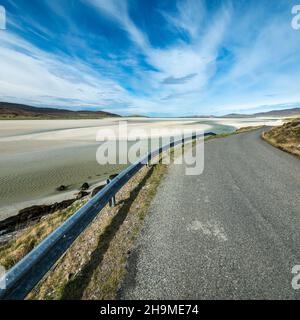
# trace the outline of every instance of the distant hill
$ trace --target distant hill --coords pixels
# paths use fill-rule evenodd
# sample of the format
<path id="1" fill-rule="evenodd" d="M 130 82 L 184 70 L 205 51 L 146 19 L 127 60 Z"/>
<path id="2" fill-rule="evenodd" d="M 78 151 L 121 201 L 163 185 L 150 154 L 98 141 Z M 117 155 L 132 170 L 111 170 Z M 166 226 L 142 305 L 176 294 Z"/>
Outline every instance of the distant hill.
<path id="1" fill-rule="evenodd" d="M 149 118 L 149 116 L 137 114 L 130 114 L 132 115 L 128 115 L 125 117 L 130 118 Z"/>
<path id="2" fill-rule="evenodd" d="M 291 108 L 293 109 L 278 110 L 274 110 L 267 112 L 263 112 L 252 114 L 230 114 L 222 116 L 221 118 L 234 118 L 253 117 L 289 117 L 296 116 L 300 115 L 300 108 Z"/>
<path id="3" fill-rule="evenodd" d="M 291 108 L 293 109 L 275 110 L 270 111 L 266 112 L 263 112 L 251 114 L 243 114 L 235 113 L 227 114 L 222 116 L 204 115 L 197 115 L 183 116 L 179 118 L 244 118 L 265 117 L 292 117 L 299 116 L 300 118 L 300 108 Z"/>
<path id="4" fill-rule="evenodd" d="M 230 114 L 225 114 L 227 115 L 216 117 L 219 118 L 244 118 L 255 117 L 255 114 L 244 114 L 232 113 Z"/>
<path id="5" fill-rule="evenodd" d="M 96 119 L 108 117 L 118 117 L 119 115 L 103 111 L 74 111 L 62 109 L 50 108 L 46 108 L 34 107 L 26 105 L 3 102 L 0 102 L 0 119 L 62 119 Z"/>

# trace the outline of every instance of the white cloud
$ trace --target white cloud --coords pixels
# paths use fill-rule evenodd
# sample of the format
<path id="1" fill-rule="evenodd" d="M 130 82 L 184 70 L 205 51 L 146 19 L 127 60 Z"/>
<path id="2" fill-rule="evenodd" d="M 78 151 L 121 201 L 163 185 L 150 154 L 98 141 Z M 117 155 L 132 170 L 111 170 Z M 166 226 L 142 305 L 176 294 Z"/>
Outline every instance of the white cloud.
<path id="1" fill-rule="evenodd" d="M 99 106 L 109 108 L 108 101 L 123 102 L 129 98 L 127 93 L 124 89 L 111 79 L 103 78 L 88 65 L 73 58 L 54 55 L 44 52 L 16 35 L 7 32 L 2 37 L 0 47 L 0 94 L 3 99 L 12 97 L 21 101 L 31 101 L 40 104 L 55 105 L 69 107 Z M 75 105 L 70 105 L 69 100 L 73 102 L 77 101 Z"/>
<path id="2" fill-rule="evenodd" d="M 178 40 L 159 48 L 152 45 L 147 34 L 139 29 L 129 15 L 129 3 L 125 0 L 89 0 L 84 2 L 97 9 L 100 19 L 104 16 L 114 22 L 118 27 L 126 32 L 133 45 L 133 49 L 124 58 L 111 54 L 109 61 L 101 57 L 101 47 L 92 49 L 81 39 L 75 24 L 66 12 L 62 11 L 60 5 L 50 5 L 51 10 L 68 22 L 73 35 L 66 39 L 66 46 L 79 46 L 86 52 L 90 59 L 81 59 L 65 55 L 47 53 L 11 32 L 5 32 L 1 39 L 0 48 L 0 95 L 4 98 L 30 102 L 37 104 L 56 105 L 67 107 L 99 106 L 105 109 L 120 110 L 129 113 L 147 113 L 198 114 L 254 108 L 259 105 L 267 105 L 300 101 L 299 79 L 300 67 L 295 64 L 300 49 L 299 34 L 290 28 L 290 24 L 284 15 L 267 15 L 261 7 L 247 8 L 247 12 L 241 12 L 238 6 L 229 2 L 212 12 L 206 8 L 203 1 L 194 0 L 178 1 L 175 13 L 161 11 L 156 12 L 163 17 L 168 25 L 168 32 L 173 36 L 183 33 L 189 37 L 187 41 Z M 224 61 L 218 61 L 220 52 L 224 48 L 228 49 L 232 59 L 222 71 Z M 133 75 L 127 77 L 119 66 L 130 66 L 134 71 Z M 139 61 L 141 54 L 153 70 L 142 68 Z M 43 28 L 36 28 L 40 36 L 53 36 Z M 125 90 L 128 84 L 135 90 Z M 93 66 L 98 63 L 97 71 Z M 258 24 L 253 26 L 254 20 Z"/>
<path id="3" fill-rule="evenodd" d="M 161 13 L 170 24 L 170 28 L 174 28 L 178 31 L 186 32 L 192 39 L 198 38 L 201 33 L 201 29 L 203 26 L 205 18 L 207 11 L 202 1 L 187 0 L 185 1 L 181 1 L 177 2 L 177 13 L 171 14 L 167 12 L 161 11 Z"/>
<path id="4" fill-rule="evenodd" d="M 222 42 L 226 26 L 230 20 L 230 8 L 226 7 L 222 7 L 214 12 L 210 18 L 212 23 L 207 24 L 206 29 L 202 30 L 203 24 L 203 20 L 206 10 L 202 2 L 191 0 L 178 2 L 178 11 L 176 15 L 171 16 L 167 13 L 159 11 L 171 25 L 176 33 L 180 28 L 189 33 L 191 38 L 189 43 L 180 42 L 174 45 L 160 49 L 152 47 L 148 40 L 148 36 L 140 31 L 132 21 L 129 16 L 128 11 L 127 2 L 122 0 L 89 0 L 90 4 L 96 7 L 102 15 L 106 15 L 118 23 L 121 28 L 127 32 L 129 36 L 139 49 L 144 55 L 147 62 L 159 72 L 145 72 L 141 76 L 142 82 L 137 83 L 139 86 L 143 85 L 148 87 L 151 94 L 151 105 L 154 111 L 174 112 L 181 111 L 185 104 L 198 106 L 201 99 L 201 94 L 209 80 L 214 75 L 216 68 L 216 58 L 218 50 Z M 163 85 L 164 80 L 168 78 L 182 78 L 187 77 L 191 74 L 196 75 L 179 86 Z M 148 109 L 144 100 L 135 103 L 143 110 L 142 104 L 144 104 L 144 108 Z M 187 94 L 190 100 L 186 100 Z M 172 100 L 166 97 L 174 97 Z"/>
<path id="5" fill-rule="evenodd" d="M 145 36 L 136 26 L 132 21 L 129 16 L 128 11 L 127 0 L 86 0 L 93 6 L 94 6 L 109 17 L 118 22 L 121 27 L 125 30 L 133 41 L 138 45 L 143 48 L 148 48 L 148 41 Z"/>

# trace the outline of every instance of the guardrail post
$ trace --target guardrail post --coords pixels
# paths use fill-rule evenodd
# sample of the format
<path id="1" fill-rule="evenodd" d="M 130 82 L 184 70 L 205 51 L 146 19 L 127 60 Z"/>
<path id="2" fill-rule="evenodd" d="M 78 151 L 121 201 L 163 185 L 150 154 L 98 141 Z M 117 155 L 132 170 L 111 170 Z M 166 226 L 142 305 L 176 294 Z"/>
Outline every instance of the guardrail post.
<path id="1" fill-rule="evenodd" d="M 149 153 L 147 158 L 147 162 L 146 166 L 149 168 L 151 164 L 151 154 Z"/>
<path id="2" fill-rule="evenodd" d="M 196 140 L 197 138 L 197 134 L 195 132 L 192 136 L 192 141 Z"/>
<path id="3" fill-rule="evenodd" d="M 175 141 L 174 137 L 171 137 L 170 148 L 173 148 L 175 145 Z"/>
<path id="4" fill-rule="evenodd" d="M 163 148 L 163 139 L 161 136 L 159 139 L 159 164 L 163 163 L 162 162 L 162 158 L 161 155 L 163 150 L 162 146 Z"/>
<path id="5" fill-rule="evenodd" d="M 116 201 L 115 194 L 109 201 L 109 206 L 111 207 L 115 207 L 116 203 Z M 111 179 L 107 179 L 107 184 L 110 184 L 112 180 Z"/>
<path id="6" fill-rule="evenodd" d="M 173 135 L 170 140 L 170 152 L 169 150 L 170 157 L 170 161 L 173 162 L 175 157 L 175 149 L 174 151 L 175 143 L 175 139 Z"/>

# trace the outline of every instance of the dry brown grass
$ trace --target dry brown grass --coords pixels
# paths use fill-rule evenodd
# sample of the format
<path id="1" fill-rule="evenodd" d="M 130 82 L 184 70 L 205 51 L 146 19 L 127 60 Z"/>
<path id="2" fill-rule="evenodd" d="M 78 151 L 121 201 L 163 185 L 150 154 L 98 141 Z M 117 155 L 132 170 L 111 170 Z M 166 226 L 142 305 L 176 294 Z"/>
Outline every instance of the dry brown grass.
<path id="1" fill-rule="evenodd" d="M 279 148 L 284 151 L 300 156 L 300 119 L 295 119 L 295 120 L 288 122 L 281 126 L 272 128 L 271 130 L 262 134 L 262 138 L 274 146 Z"/>
<path id="2" fill-rule="evenodd" d="M 283 119 L 286 120 L 288 122 L 297 120 L 300 121 L 300 115 L 296 115 L 298 116 L 293 116 Z"/>
<path id="3" fill-rule="evenodd" d="M 23 230 L 20 236 L 13 240 L 8 243 L 0 248 L 0 265 L 4 266 L 7 269 L 11 268 L 14 265 L 19 261 L 35 247 L 39 243 L 48 235 L 53 231 L 85 203 L 88 200 L 84 200 L 80 201 L 76 201 L 73 205 L 68 208 L 54 213 L 50 215 L 44 217 L 36 224 L 30 226 Z"/>
<path id="4" fill-rule="evenodd" d="M 251 126 L 243 127 L 239 129 L 238 128 L 235 132 L 236 134 L 241 133 L 247 132 L 259 129 L 263 127 L 264 126 L 261 125 L 257 126 Z"/>

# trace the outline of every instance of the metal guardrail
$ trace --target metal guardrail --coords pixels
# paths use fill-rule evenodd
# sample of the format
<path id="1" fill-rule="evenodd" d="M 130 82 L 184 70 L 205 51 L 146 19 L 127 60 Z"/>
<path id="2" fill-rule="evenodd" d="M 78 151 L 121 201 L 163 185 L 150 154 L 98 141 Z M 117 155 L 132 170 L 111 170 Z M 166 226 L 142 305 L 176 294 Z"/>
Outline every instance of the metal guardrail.
<path id="1" fill-rule="evenodd" d="M 0 299 L 5 300 L 19 300 L 24 299 L 27 295 L 34 287 L 55 264 L 77 238 L 88 226 L 100 212 L 114 197 L 119 190 L 146 164 L 160 154 L 177 145 L 192 141 L 202 136 L 202 134 L 196 135 L 196 134 L 188 138 L 177 140 L 165 145 L 154 151 L 149 153 L 124 170 L 100 191 L 93 198 L 77 211 L 52 233 L 45 238 L 42 242 L 6 273 L 5 277 L 6 289 L 0 289 Z M 212 131 L 204 134 L 204 136 L 216 135 Z"/>

